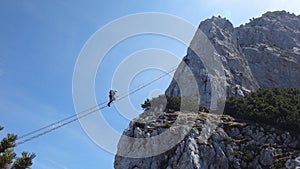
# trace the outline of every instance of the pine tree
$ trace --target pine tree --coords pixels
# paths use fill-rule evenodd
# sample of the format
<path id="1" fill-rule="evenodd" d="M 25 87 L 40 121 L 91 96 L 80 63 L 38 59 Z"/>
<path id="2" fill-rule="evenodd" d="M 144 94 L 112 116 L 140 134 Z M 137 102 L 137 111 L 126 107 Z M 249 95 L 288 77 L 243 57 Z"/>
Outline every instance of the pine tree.
<path id="1" fill-rule="evenodd" d="M 151 103 L 149 99 L 146 99 L 142 105 L 141 103 L 141 107 L 145 110 L 149 110 L 151 106 Z"/>
<path id="2" fill-rule="evenodd" d="M 20 157 L 16 157 L 16 153 L 14 151 L 14 147 L 16 146 L 15 142 L 17 139 L 17 135 L 13 134 L 7 134 L 7 136 L 2 139 L 0 143 L 0 169 L 29 169 L 32 164 L 33 157 L 34 159 L 36 155 L 33 153 L 22 152 L 22 156 Z M 0 132 L 4 128 L 0 126 Z"/>

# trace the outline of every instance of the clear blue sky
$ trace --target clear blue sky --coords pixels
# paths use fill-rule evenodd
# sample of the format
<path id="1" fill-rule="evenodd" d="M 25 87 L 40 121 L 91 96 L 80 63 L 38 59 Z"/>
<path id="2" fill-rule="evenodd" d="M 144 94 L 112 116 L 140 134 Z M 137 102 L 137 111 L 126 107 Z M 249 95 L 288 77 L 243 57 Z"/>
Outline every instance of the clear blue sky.
<path id="1" fill-rule="evenodd" d="M 72 97 L 72 80 L 75 63 L 81 49 L 90 36 L 99 29 L 110 22 L 125 15 L 144 12 L 162 12 L 182 17 L 196 26 L 204 19 L 219 15 L 227 18 L 236 26 L 246 22 L 251 18 L 259 16 L 266 11 L 285 10 L 300 14 L 300 2 L 296 0 L 254 0 L 250 1 L 236 0 L 192 0 L 188 1 L 178 0 L 112 0 L 108 1 L 90 0 L 86 1 L 80 0 L 50 0 L 46 1 L 36 0 L 0 0 L 0 18 L 1 22 L 0 31 L 0 124 L 6 128 L 0 135 L 10 132 L 21 135 L 67 116 L 75 114 Z M 85 168 L 94 169 L 104 169 L 113 168 L 114 154 L 104 151 L 92 142 L 82 129 L 78 121 L 64 127 L 16 148 L 18 152 L 25 150 L 38 154 L 34 161 L 33 169 L 81 169 Z M 186 49 L 177 42 L 163 37 L 146 35 L 145 37 L 135 37 L 118 45 L 109 52 L 104 67 L 97 75 L 96 84 L 96 93 L 99 103 L 107 98 L 106 93 L 110 86 L 110 78 L 117 64 L 133 52 L 146 48 L 158 48 L 167 50 L 182 58 Z M 123 118 L 112 108 L 102 112 L 110 125 L 120 133 L 128 126 L 129 119 Z M 132 103 L 137 108 L 146 97 L 150 95 L 149 91 L 156 89 L 165 90 L 171 78 L 167 78 L 145 89 L 139 94 L 131 96 Z M 153 74 L 145 72 L 144 76 L 138 75 L 131 85 L 133 87 L 141 81 L 152 79 L 144 79 L 143 76 L 154 77 L 160 73 L 153 70 Z M 114 56 L 118 59 L 109 59 Z"/>

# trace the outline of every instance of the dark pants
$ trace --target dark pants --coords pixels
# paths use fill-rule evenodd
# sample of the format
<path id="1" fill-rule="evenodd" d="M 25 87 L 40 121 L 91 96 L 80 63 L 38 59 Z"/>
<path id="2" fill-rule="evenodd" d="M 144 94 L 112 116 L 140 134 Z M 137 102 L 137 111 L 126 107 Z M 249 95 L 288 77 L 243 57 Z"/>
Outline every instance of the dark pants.
<path id="1" fill-rule="evenodd" d="M 115 97 L 110 95 L 109 94 L 109 98 L 110 100 L 107 105 L 108 106 L 110 107 L 110 105 L 114 100 L 115 102 Z"/>

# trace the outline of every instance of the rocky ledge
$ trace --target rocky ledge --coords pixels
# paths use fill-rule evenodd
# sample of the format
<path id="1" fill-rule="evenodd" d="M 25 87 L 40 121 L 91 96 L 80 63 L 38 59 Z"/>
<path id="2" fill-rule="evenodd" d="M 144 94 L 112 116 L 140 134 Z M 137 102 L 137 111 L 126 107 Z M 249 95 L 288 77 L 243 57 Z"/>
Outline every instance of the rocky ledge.
<path id="1" fill-rule="evenodd" d="M 132 138 L 150 138 L 159 135 L 164 135 L 167 130 L 171 129 L 174 135 L 169 138 L 165 138 L 164 142 L 160 142 L 150 145 L 151 142 L 143 141 L 128 142 L 127 138 L 119 141 L 118 154 L 122 154 L 122 156 L 116 155 L 114 165 L 116 169 L 141 169 L 148 168 L 155 169 L 159 168 L 176 169 L 180 169 L 184 168 L 189 169 L 236 168 L 234 169 L 245 168 L 289 168 L 300 167 L 299 158 L 300 160 L 299 139 L 288 132 L 265 125 L 257 124 L 238 120 L 226 115 L 218 115 L 205 113 L 201 112 L 197 113 L 178 112 L 172 113 L 163 113 L 158 111 L 155 113 L 146 110 L 140 117 L 133 120 L 123 134 Z M 134 152 L 138 155 L 140 149 L 145 154 L 150 153 L 158 148 L 163 148 L 171 145 L 170 140 L 174 139 L 176 135 L 181 135 L 185 135 L 181 141 L 168 150 L 160 154 L 154 156 L 142 158 L 136 158 L 124 157 L 124 152 Z M 178 131 L 178 126 L 183 127 L 188 130 L 182 130 Z M 149 147 L 144 150 L 143 147 Z"/>

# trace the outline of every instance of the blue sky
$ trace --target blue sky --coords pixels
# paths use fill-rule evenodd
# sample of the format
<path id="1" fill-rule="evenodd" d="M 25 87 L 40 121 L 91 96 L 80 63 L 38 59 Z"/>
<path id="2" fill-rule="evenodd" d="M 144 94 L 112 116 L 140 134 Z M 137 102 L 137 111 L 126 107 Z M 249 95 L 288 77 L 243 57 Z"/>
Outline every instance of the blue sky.
<path id="1" fill-rule="evenodd" d="M 101 1 L 91 0 L 87 1 L 77 0 L 43 0 L 0 0 L 0 18 L 1 22 L 0 31 L 0 125 L 6 127 L 1 136 L 8 132 L 15 133 L 21 135 L 68 116 L 75 114 L 72 96 L 72 77 L 77 58 L 83 46 L 92 34 L 102 27 L 114 20 L 129 14 L 148 12 L 161 12 L 171 14 L 183 18 L 196 26 L 204 19 L 220 15 L 227 18 L 236 26 L 246 22 L 251 18 L 261 16 L 263 12 L 283 9 L 300 15 L 300 2 L 296 0 L 255 0 L 251 1 L 233 0 L 212 0 L 208 1 L 200 0 L 181 1 L 177 0 L 154 0 L 150 1 L 142 0 L 119 0 Z M 85 133 L 78 122 L 73 123 L 39 138 L 26 143 L 16 148 L 18 152 L 24 150 L 37 153 L 32 169 L 46 169 L 50 168 L 65 169 L 80 169 L 84 168 L 97 169 L 101 168 L 105 169 L 113 167 L 114 154 L 107 152 L 95 144 Z M 130 38 L 116 45 L 106 56 L 98 71 L 95 81 L 95 91 L 99 103 L 107 99 L 107 93 L 111 85 L 111 78 L 117 65 L 126 57 L 132 53 L 147 48 L 160 48 L 171 52 L 179 58 L 184 56 L 186 47 L 176 40 L 160 36 L 150 35 L 144 35 Z M 133 106 L 137 108 L 154 91 L 165 90 L 170 81 L 170 76 L 144 89 L 139 93 L 130 97 Z M 120 115 L 114 107 L 101 112 L 106 120 L 114 129 L 120 133 L 127 127 L 129 120 Z M 144 71 L 136 76 L 130 85 L 132 89 L 142 83 L 146 82 L 159 75 L 161 71 Z"/>

